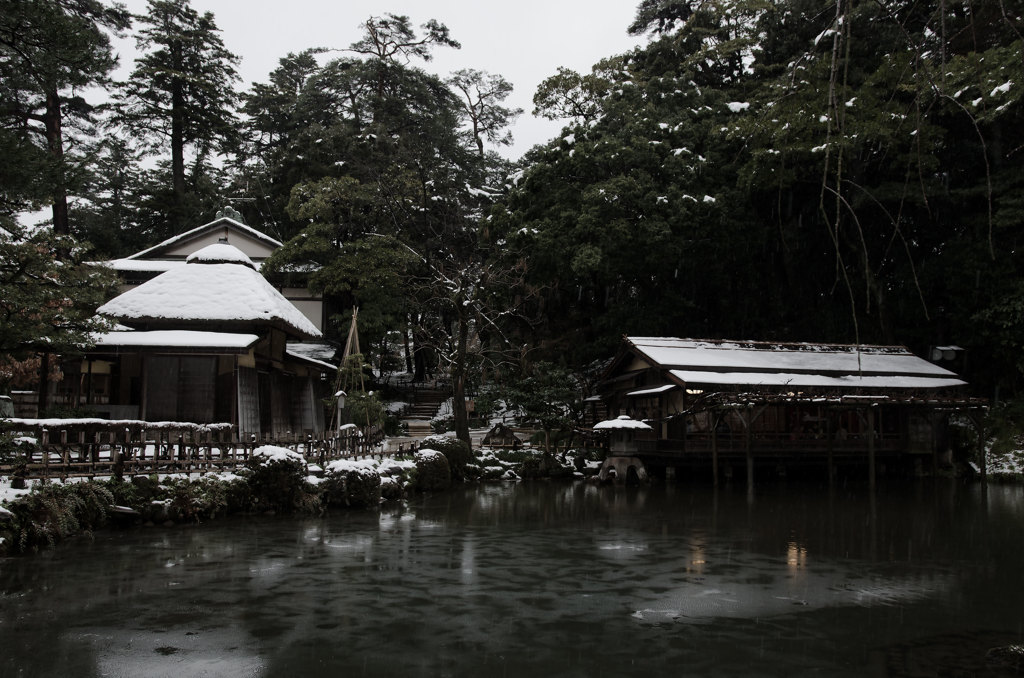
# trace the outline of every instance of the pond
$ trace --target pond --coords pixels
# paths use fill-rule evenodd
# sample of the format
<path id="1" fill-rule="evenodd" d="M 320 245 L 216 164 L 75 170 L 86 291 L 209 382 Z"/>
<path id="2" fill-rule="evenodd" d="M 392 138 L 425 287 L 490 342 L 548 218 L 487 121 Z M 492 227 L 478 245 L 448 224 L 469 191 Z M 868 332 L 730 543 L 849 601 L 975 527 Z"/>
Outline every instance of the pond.
<path id="1" fill-rule="evenodd" d="M 376 512 L 335 512 L 318 519 L 264 517 L 228 519 L 203 525 L 106 530 L 35 556 L 0 560 L 0 676 L 650 676 L 653 672 L 709 676 L 881 676 L 1000 675 L 987 650 L 1024 640 L 1024 491 L 1021 487 L 968 485 L 950 481 L 867 488 L 785 484 L 761 487 L 751 496 L 744 487 L 718 489 L 677 485 L 630 488 L 540 482 L 473 488 L 417 499 Z"/>

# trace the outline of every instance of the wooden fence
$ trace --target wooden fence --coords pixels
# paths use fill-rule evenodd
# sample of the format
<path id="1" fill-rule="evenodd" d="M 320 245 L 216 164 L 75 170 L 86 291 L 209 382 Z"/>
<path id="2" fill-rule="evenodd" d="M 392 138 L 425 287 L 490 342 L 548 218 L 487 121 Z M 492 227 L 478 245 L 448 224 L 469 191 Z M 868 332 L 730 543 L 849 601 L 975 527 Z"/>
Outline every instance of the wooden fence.
<path id="1" fill-rule="evenodd" d="M 160 422 L 89 420 L 50 420 L 10 419 L 0 421 L 0 433 L 11 435 L 17 444 L 6 448 L 11 451 L 0 459 L 0 474 L 17 480 L 109 476 L 117 477 L 171 473 L 191 474 L 234 469 L 244 465 L 259 447 L 270 444 L 301 453 L 308 462 L 323 467 L 332 460 L 379 455 L 383 435 L 377 429 L 366 433 L 354 427 L 316 434 L 291 434 L 283 436 L 240 439 L 229 424 L 195 424 L 179 422 Z"/>

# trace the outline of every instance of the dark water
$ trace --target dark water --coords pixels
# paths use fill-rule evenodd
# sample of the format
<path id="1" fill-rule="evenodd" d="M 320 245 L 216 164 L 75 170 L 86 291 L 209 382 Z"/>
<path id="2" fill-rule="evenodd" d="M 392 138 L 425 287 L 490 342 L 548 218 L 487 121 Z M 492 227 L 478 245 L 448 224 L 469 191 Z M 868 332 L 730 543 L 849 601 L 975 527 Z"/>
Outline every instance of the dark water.
<path id="1" fill-rule="evenodd" d="M 487 487 L 422 499 L 377 513 L 334 513 L 322 519 L 232 519 L 200 526 L 106 531 L 35 557 L 0 560 L 0 676 L 757 676 L 1001 676 L 984 657 L 989 648 L 1024 641 L 1024 491 L 1017 487 L 928 484 L 880 488 L 872 498 L 866 488 L 833 490 L 802 486 L 760 488 L 752 499 L 744 491 L 677 486 L 634 489 L 552 484 Z"/>

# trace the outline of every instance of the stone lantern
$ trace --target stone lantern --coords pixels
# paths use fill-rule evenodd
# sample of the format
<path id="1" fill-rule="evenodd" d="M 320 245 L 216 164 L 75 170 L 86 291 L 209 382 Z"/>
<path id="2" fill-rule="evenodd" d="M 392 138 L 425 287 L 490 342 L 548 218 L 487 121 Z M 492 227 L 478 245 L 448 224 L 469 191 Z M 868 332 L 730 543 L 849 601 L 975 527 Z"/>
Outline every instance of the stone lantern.
<path id="1" fill-rule="evenodd" d="M 648 477 L 643 461 L 638 457 L 638 447 L 636 436 L 639 431 L 652 431 L 651 426 L 641 421 L 635 420 L 626 415 L 622 415 L 614 419 L 600 422 L 594 426 L 594 430 L 608 431 L 610 436 L 609 445 L 609 454 L 602 465 L 598 477 L 601 481 L 613 480 L 621 484 L 631 479 L 639 482 L 646 481 Z"/>

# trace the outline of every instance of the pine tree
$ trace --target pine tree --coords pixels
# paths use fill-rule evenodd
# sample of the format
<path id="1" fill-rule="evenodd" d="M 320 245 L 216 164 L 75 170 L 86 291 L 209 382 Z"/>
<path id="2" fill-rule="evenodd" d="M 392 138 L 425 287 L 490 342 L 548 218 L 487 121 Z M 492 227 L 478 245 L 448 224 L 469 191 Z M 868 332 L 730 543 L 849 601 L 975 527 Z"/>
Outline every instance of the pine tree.
<path id="1" fill-rule="evenodd" d="M 238 76 L 234 68 L 239 59 L 224 46 L 212 13 L 198 14 L 187 0 L 149 0 L 146 14 L 136 18 L 142 26 L 137 38 L 138 45 L 145 53 L 136 60 L 133 72 L 117 93 L 119 121 L 128 132 L 147 143 L 147 151 L 152 154 L 170 154 L 171 203 L 165 210 L 172 234 L 193 223 L 201 213 L 203 179 L 209 174 L 212 154 L 230 154 L 237 147 L 238 125 L 234 112 L 237 96 L 233 88 Z M 186 154 L 191 152 L 192 171 L 186 172 Z"/>
<path id="2" fill-rule="evenodd" d="M 82 243 L 89 243 L 96 255 L 107 258 L 124 257 L 145 247 L 141 205 L 144 199 L 143 173 L 140 169 L 140 156 L 127 141 L 112 134 L 102 137 L 90 150 L 90 171 L 80 199 L 76 201 L 76 217 L 72 225 L 72 234 Z"/>
<path id="3" fill-rule="evenodd" d="M 81 186 L 83 158 L 69 152 L 68 129 L 88 128 L 92 121 L 93 108 L 79 93 L 83 88 L 107 84 L 107 75 L 117 63 L 107 31 L 120 31 L 129 25 L 128 15 L 118 3 L 111 6 L 97 0 L 51 0 L 47 2 L 4 0 L 0 5 L 0 144 L 4 160 L 3 179 L 4 207 L 11 211 L 41 203 L 51 205 L 54 230 L 60 234 L 69 234 L 68 194 Z"/>
<path id="4" fill-rule="evenodd" d="M 512 109 L 500 104 L 512 93 L 513 86 L 501 76 L 487 73 L 474 69 L 462 69 L 452 74 L 447 82 L 460 96 L 460 105 L 472 141 L 481 157 L 485 154 L 484 142 L 500 145 L 511 145 L 512 135 L 508 128 L 523 111 L 518 108 Z"/>

